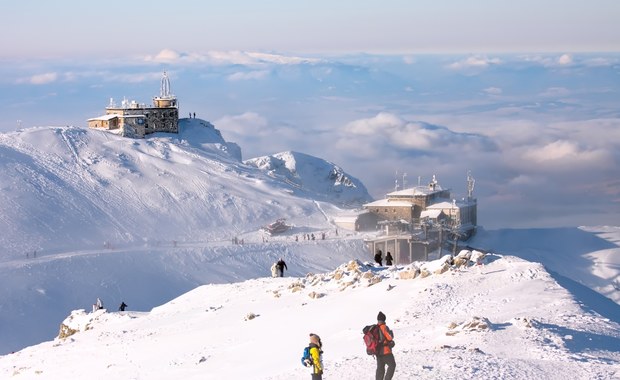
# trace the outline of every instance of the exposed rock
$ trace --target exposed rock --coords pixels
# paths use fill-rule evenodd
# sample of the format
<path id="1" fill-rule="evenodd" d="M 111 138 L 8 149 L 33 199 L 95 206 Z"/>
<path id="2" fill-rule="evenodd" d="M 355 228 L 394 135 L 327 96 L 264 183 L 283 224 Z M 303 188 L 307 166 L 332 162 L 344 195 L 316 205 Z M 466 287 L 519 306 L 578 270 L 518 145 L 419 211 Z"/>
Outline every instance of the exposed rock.
<path id="1" fill-rule="evenodd" d="M 318 293 L 313 291 L 307 295 L 311 298 L 315 299 L 324 297 L 326 295 L 323 293 Z"/>
<path id="2" fill-rule="evenodd" d="M 77 334 L 78 330 L 73 329 L 63 323 L 61 323 L 58 338 L 63 339 L 75 334 L 76 332 Z"/>
<path id="3" fill-rule="evenodd" d="M 244 319 L 246 321 L 252 320 L 258 317 L 260 315 L 255 314 L 251 312 L 249 313 L 248 313 Z"/>

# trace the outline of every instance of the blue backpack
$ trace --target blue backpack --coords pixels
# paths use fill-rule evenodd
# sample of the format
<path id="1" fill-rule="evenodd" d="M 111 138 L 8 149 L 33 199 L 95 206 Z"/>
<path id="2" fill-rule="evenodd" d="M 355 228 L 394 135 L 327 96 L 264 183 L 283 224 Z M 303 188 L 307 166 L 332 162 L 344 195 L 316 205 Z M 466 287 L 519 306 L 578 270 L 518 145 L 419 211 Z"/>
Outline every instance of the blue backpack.
<path id="1" fill-rule="evenodd" d="M 308 346 L 304 348 L 303 354 L 301 358 L 301 362 L 303 366 L 308 367 L 314 364 L 311 356 L 310 353 L 310 347 Z"/>

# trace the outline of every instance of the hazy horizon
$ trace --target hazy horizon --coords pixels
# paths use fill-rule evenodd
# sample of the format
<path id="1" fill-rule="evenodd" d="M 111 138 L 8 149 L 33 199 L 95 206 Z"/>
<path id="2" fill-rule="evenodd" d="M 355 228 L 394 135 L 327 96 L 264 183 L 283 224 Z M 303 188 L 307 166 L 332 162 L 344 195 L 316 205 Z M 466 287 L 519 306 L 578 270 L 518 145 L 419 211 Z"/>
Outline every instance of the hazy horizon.
<path id="1" fill-rule="evenodd" d="M 0 29 L 7 42 L 0 53 L 0 133 L 39 125 L 87 125 L 86 119 L 102 114 L 111 97 L 120 102 L 124 97 L 148 104 L 159 92 L 160 75 L 166 69 L 179 100 L 181 118 L 192 113 L 213 123 L 227 140 L 240 144 L 244 159 L 293 150 L 330 160 L 361 180 L 376 199 L 405 184 L 426 183 L 434 175 L 458 197 L 465 195 L 465 179 L 469 169 L 477 180 L 475 193 L 481 199 L 481 221 L 491 227 L 520 227 L 620 224 L 620 159 L 619 155 L 620 45 L 616 15 L 620 14 L 620 2 L 609 0 L 586 3 L 577 0 L 509 3 L 484 0 L 432 2 L 389 1 L 295 2 L 274 1 L 258 3 L 241 0 L 219 3 L 191 0 L 170 6 L 170 2 L 124 3 L 117 1 L 77 4 L 63 0 L 52 3 L 13 2 L 5 4 L 5 20 Z M 110 27 L 109 15 L 115 15 L 122 27 Z"/>

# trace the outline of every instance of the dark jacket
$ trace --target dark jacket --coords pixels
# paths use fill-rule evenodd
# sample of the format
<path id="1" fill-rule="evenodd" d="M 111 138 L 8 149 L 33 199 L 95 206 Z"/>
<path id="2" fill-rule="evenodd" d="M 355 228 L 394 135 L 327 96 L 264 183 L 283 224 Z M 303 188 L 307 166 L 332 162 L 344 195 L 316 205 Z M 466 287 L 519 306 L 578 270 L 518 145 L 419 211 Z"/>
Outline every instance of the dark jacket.
<path id="1" fill-rule="evenodd" d="M 282 271 L 283 269 L 287 269 L 288 270 L 286 263 L 282 260 L 279 260 L 276 264 L 278 269 Z"/>
<path id="2" fill-rule="evenodd" d="M 382 256 L 381 252 L 379 252 L 375 254 L 374 258 L 375 262 L 376 262 L 380 265 L 382 265 Z"/>

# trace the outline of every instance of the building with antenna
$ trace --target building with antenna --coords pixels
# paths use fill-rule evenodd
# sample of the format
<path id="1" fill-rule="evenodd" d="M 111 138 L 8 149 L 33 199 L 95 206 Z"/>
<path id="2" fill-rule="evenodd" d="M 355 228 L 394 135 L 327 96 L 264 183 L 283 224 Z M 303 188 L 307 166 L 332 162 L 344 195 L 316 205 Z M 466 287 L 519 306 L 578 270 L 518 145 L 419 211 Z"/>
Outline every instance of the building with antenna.
<path id="1" fill-rule="evenodd" d="M 143 138 L 145 135 L 157 132 L 178 133 L 178 121 L 179 117 L 177 97 L 171 93 L 170 79 L 164 71 L 161 81 L 159 96 L 154 96 L 152 105 L 148 105 L 125 99 L 123 99 L 119 108 L 112 98 L 107 106 L 105 115 L 88 119 L 88 126 L 92 128 L 112 131 L 126 137 Z"/>
<path id="2" fill-rule="evenodd" d="M 428 186 L 419 186 L 398 190 L 398 184 L 395 185 L 395 191 L 387 194 L 385 199 L 372 202 L 364 205 L 364 210 L 376 217 L 378 232 L 377 237 L 365 240 L 372 253 L 378 250 L 392 253 L 397 264 L 406 264 L 418 260 L 427 260 L 429 252 L 439 249 L 440 253 L 446 242 L 451 242 L 454 251 L 459 240 L 466 240 L 475 233 L 477 226 L 477 200 L 473 196 L 475 180 L 468 172 L 467 181 L 467 197 L 458 200 L 452 199 L 450 190 L 442 188 L 434 175 Z"/>

